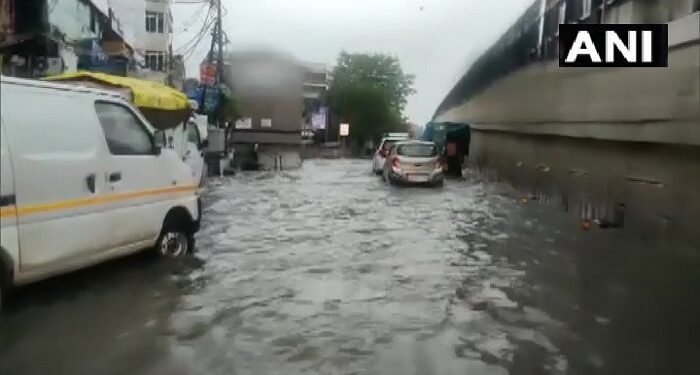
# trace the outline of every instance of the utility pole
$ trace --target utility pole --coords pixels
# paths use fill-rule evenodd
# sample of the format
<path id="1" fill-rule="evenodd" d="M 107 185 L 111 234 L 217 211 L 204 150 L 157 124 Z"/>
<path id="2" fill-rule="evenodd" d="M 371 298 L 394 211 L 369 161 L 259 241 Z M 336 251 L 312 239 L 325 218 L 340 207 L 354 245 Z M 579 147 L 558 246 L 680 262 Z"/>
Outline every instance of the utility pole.
<path id="1" fill-rule="evenodd" d="M 219 113 L 222 113 L 221 106 L 223 103 L 223 91 L 222 89 L 225 84 L 224 79 L 224 57 L 223 50 L 224 46 L 222 18 L 222 0 L 215 0 L 217 3 L 217 38 L 218 44 L 217 69 L 217 75 L 216 82 L 218 83 L 219 93 Z M 230 124 L 221 123 L 226 120 L 221 118 L 217 115 L 216 120 L 220 128 L 223 124 L 224 130 L 224 142 L 225 144 L 224 149 L 227 154 L 229 151 Z"/>
<path id="2" fill-rule="evenodd" d="M 173 80 L 173 55 L 172 44 L 169 45 L 168 54 L 168 60 L 167 65 L 168 63 L 167 71 L 168 71 L 167 75 L 168 85 L 172 87 L 173 87 L 174 83 Z"/>
<path id="3" fill-rule="evenodd" d="M 217 0 L 217 28 L 218 46 L 217 69 L 217 79 L 219 84 L 224 84 L 223 79 L 223 66 L 224 62 L 223 53 L 223 40 L 222 17 L 222 0 Z"/>

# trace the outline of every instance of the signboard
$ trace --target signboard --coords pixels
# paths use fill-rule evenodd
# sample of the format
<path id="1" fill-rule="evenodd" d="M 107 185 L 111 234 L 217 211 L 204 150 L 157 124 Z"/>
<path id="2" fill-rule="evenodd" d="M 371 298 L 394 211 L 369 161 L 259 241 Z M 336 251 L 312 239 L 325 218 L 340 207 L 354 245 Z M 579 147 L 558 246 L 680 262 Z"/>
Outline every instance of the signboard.
<path id="1" fill-rule="evenodd" d="M 564 24 L 559 27 L 560 34 L 559 39 L 559 67 L 668 67 L 668 24 Z"/>
<path id="2" fill-rule="evenodd" d="M 320 107 L 317 111 L 312 114 L 311 122 L 313 129 L 326 129 L 327 109 L 327 107 Z"/>
<path id="3" fill-rule="evenodd" d="M 341 123 L 340 126 L 339 132 L 340 136 L 348 136 L 349 134 L 349 124 L 345 123 Z"/>
<path id="4" fill-rule="evenodd" d="M 200 80 L 201 84 L 206 85 L 214 85 L 216 82 L 216 76 L 217 70 L 215 64 L 203 64 L 201 68 L 200 75 Z"/>
<path id="5" fill-rule="evenodd" d="M 261 127 L 264 128 L 271 128 L 272 126 L 272 119 L 268 118 L 262 118 L 261 121 Z"/>
<path id="6" fill-rule="evenodd" d="M 252 127 L 252 119 L 250 118 L 241 118 L 236 121 L 234 125 L 235 129 L 251 129 Z"/>
<path id="7" fill-rule="evenodd" d="M 204 89 L 204 95 L 202 109 L 202 114 L 212 114 L 216 112 L 218 108 L 220 99 L 220 93 L 218 87 L 214 86 L 205 86 Z"/>

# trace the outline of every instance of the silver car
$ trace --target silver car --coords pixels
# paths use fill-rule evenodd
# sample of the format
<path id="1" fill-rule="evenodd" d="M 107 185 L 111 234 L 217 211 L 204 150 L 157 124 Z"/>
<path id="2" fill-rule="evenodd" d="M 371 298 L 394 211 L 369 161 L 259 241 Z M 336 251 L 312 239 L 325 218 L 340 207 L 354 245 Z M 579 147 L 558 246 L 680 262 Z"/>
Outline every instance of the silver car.
<path id="1" fill-rule="evenodd" d="M 417 141 L 404 141 L 394 144 L 388 153 L 383 170 L 383 178 L 388 182 L 394 184 L 423 184 L 433 186 L 441 186 L 443 183 L 443 169 L 439 157 L 437 147 L 433 142 Z"/>

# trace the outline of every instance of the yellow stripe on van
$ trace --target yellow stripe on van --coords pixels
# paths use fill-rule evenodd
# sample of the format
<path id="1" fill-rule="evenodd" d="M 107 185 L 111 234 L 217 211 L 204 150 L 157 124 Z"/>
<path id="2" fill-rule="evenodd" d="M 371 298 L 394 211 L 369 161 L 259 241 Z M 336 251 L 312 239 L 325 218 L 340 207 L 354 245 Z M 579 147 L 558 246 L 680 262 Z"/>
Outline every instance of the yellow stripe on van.
<path id="1" fill-rule="evenodd" d="M 145 197 L 152 196 L 180 193 L 187 193 L 194 192 L 198 187 L 194 185 L 138 191 L 106 195 L 96 197 L 84 198 L 60 201 L 42 204 L 18 206 L 9 206 L 0 208 L 0 217 L 23 216 L 46 212 L 62 210 L 116 202 Z"/>
<path id="2" fill-rule="evenodd" d="M 17 208 L 13 205 L 9 206 L 3 207 L 0 208 L 0 218 L 3 217 L 14 217 L 16 213 L 15 208 Z"/>

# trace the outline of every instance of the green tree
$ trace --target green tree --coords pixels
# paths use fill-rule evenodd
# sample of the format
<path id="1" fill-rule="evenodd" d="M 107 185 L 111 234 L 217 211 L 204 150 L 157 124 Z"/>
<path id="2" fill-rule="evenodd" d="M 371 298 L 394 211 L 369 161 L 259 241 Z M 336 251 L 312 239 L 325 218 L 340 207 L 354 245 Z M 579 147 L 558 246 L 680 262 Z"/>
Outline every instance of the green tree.
<path id="1" fill-rule="evenodd" d="M 350 137 L 361 142 L 368 139 L 377 139 L 385 132 L 401 130 L 403 122 L 401 114 L 406 104 L 406 97 L 415 92 L 413 86 L 414 76 L 404 73 L 397 58 L 383 54 L 351 54 L 341 51 L 332 74 L 332 81 L 329 93 L 331 107 L 341 118 L 351 124 Z"/>
<path id="2" fill-rule="evenodd" d="M 230 122 L 235 122 L 241 117 L 241 113 L 238 102 L 235 97 L 231 94 L 221 94 L 221 101 L 220 105 L 218 109 L 218 117 L 221 121 Z"/>

